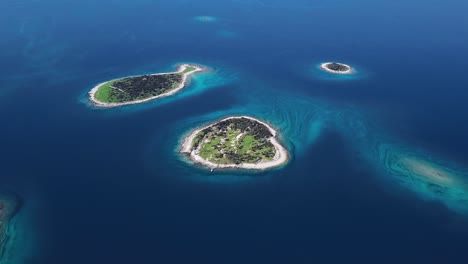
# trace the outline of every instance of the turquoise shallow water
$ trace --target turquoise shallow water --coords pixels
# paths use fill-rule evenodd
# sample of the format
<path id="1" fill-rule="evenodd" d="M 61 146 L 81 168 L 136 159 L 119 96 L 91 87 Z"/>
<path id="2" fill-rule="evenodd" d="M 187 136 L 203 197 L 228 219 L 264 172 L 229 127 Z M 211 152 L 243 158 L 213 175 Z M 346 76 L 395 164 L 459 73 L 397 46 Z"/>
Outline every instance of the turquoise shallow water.
<path id="1" fill-rule="evenodd" d="M 85 90 L 79 97 L 79 102 L 93 109 L 111 112 L 130 113 L 169 103 L 182 98 L 188 97 L 202 93 L 207 90 L 213 89 L 222 85 L 225 85 L 236 80 L 236 72 L 221 71 L 215 67 L 193 62 L 180 62 L 172 65 L 172 66 L 161 71 L 151 71 L 135 73 L 135 75 L 148 74 L 162 72 L 173 72 L 177 66 L 183 64 L 196 64 L 207 69 L 203 72 L 198 73 L 194 76 L 191 76 L 187 86 L 190 86 L 190 89 L 183 89 L 179 92 L 171 96 L 148 102 L 143 104 L 120 107 L 108 109 L 108 108 L 95 107 L 89 100 L 88 91 L 97 84 L 93 85 L 89 90 Z M 114 78 L 120 78 L 119 76 Z"/>
<path id="2" fill-rule="evenodd" d="M 8 231 L 9 240 L 5 248 L 4 254 L 2 257 L 2 263 L 10 264 L 19 263 L 24 263 L 28 261 L 31 256 L 38 254 L 37 237 L 35 237 L 35 232 L 32 226 L 36 225 L 30 220 L 35 218 L 31 214 L 32 208 L 27 204 L 23 204 L 20 211 L 16 214 L 9 224 Z"/>
<path id="3" fill-rule="evenodd" d="M 380 121 L 373 122 L 363 112 L 352 106 L 339 105 L 311 97 L 306 97 L 286 91 L 281 87 L 270 87 L 260 81 L 249 80 L 241 83 L 242 87 L 234 93 L 243 104 L 226 110 L 217 111 L 184 120 L 173 129 L 175 136 L 169 140 L 175 160 L 181 160 L 190 163 L 185 156 L 178 153 L 183 137 L 195 128 L 225 117 L 235 115 L 248 115 L 266 120 L 280 131 L 280 138 L 292 152 L 292 162 L 296 162 L 294 156 L 300 156 L 308 149 L 312 148 L 315 141 L 320 137 L 324 130 L 336 130 L 350 141 L 355 150 L 361 157 L 362 161 L 372 164 L 378 174 L 386 181 L 397 183 L 427 200 L 439 201 L 458 213 L 464 214 L 468 213 L 468 206 L 467 199 L 468 191 L 466 183 L 467 176 L 464 169 L 460 168 L 456 171 L 451 171 L 460 166 L 452 162 L 432 159 L 429 151 L 424 151 L 415 146 L 403 146 L 403 140 L 398 140 L 384 132 L 377 125 Z M 402 158 L 415 156 L 436 168 L 443 168 L 453 173 L 453 177 L 460 180 L 459 185 L 444 186 L 435 181 L 399 165 L 396 155 Z M 256 176 L 256 173 L 246 172 L 208 173 L 204 168 L 198 168 L 199 173 L 179 173 L 193 179 L 204 181 L 226 182 L 251 180 L 247 175 Z M 366 74 L 358 71 L 350 75 L 336 75 L 321 71 L 318 65 L 311 77 L 333 82 L 338 81 L 354 81 L 365 78 Z M 211 81 L 199 82 L 194 83 L 194 92 L 205 90 L 211 88 L 205 83 L 213 83 L 213 79 L 218 80 L 215 76 L 208 76 Z M 226 84 L 226 81 L 215 81 L 219 85 Z M 441 166 L 445 163 L 451 163 L 451 166 Z M 187 96 L 194 93 L 188 91 Z"/>
<path id="4" fill-rule="evenodd" d="M 0 159 L 0 184 L 18 193 L 26 202 L 13 221 L 12 230 L 15 238 L 9 245 L 8 263 L 194 263 L 347 263 L 464 263 L 467 258 L 467 172 L 468 156 L 465 58 L 468 53 L 466 42 L 466 3 L 460 1 L 424 2 L 327 1 L 199 1 L 196 5 L 186 0 L 166 2 L 144 1 L 30 1 L 0 2 L 0 46 L 4 52 L 0 53 Z M 258 173 L 234 171 L 212 173 L 205 169 L 190 165 L 178 152 L 180 141 L 190 130 L 226 115 L 249 114 L 269 122 L 280 131 L 280 139 L 290 150 L 293 159 L 283 168 Z M 96 83 L 123 76 L 172 71 L 183 62 L 195 63 L 209 67 L 211 71 L 195 76 L 188 87 L 174 96 L 145 104 L 114 109 L 97 109 L 87 102 L 87 93 Z M 339 76 L 321 71 L 317 66 L 324 61 L 344 62 L 356 68 L 356 74 Z M 437 171 L 432 180 L 420 174 Z"/>
<path id="5" fill-rule="evenodd" d="M 375 142 L 370 151 L 366 154 L 371 162 L 375 164 L 380 173 L 386 175 L 403 186 L 414 192 L 424 199 L 439 201 L 443 203 L 452 210 L 465 215 L 468 213 L 468 195 L 467 170 L 460 165 L 448 160 L 437 158 L 437 155 L 427 151 L 405 145 L 403 143 L 393 142 L 389 139 L 382 141 Z M 436 179 L 426 178 L 428 173 L 423 173 L 410 169 L 400 162 L 402 158 L 416 159 L 424 163 L 424 165 L 447 175 L 448 183 Z"/>

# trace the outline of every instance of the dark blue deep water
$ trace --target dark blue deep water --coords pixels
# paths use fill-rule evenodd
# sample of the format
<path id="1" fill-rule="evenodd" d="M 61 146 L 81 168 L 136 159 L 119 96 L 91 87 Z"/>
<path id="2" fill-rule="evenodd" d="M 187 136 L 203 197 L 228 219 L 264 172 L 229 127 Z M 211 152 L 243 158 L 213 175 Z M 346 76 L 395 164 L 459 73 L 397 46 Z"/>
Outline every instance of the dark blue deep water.
<path id="1" fill-rule="evenodd" d="M 0 189 L 22 196 L 23 206 L 12 222 L 13 234 L 4 263 L 301 263 L 468 263 L 468 103 L 468 2 L 460 0 L 401 1 L 231 0 L 111 1 L 1 0 L 0 8 Z M 177 152 L 180 139 L 193 128 L 229 114 L 248 114 L 262 118 L 278 128 L 293 157 L 287 167 L 263 173 L 211 172 L 187 164 Z M 141 105 L 112 109 L 97 109 L 87 102 L 87 92 L 97 83 L 127 75 L 170 71 L 183 62 L 197 63 L 211 68 L 211 72 L 198 75 L 185 90 L 173 97 Z M 387 160 L 395 153 L 403 156 L 413 153 L 422 159 L 457 172 L 456 186 L 444 188 L 408 174 L 400 174 Z M 322 62 L 335 60 L 351 64 L 358 71 L 352 76 L 335 76 L 320 71 L 316 66 Z"/>

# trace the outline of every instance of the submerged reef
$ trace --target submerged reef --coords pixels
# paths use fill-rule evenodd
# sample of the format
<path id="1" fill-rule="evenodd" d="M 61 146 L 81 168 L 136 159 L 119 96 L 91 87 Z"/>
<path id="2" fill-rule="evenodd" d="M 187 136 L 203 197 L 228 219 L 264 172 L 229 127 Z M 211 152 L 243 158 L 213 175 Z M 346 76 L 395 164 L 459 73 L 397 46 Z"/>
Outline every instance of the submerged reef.
<path id="1" fill-rule="evenodd" d="M 449 208 L 463 214 L 468 214 L 468 176 L 465 170 L 456 165 L 451 162 L 433 158 L 426 153 L 421 151 L 417 152 L 408 150 L 408 148 L 390 144 L 381 144 L 378 148 L 381 164 L 386 173 L 394 177 L 400 184 L 417 193 L 422 197 L 427 199 L 440 201 Z"/>
<path id="2" fill-rule="evenodd" d="M 195 16 L 194 19 L 196 21 L 207 23 L 209 23 L 216 22 L 218 19 L 216 17 L 210 16 Z"/>
<path id="3" fill-rule="evenodd" d="M 335 111 L 332 118 L 341 135 L 345 138 L 369 165 L 374 168 L 377 174 L 385 179 L 395 183 L 416 194 L 420 199 L 440 202 L 451 210 L 461 214 L 468 215 L 468 170 L 462 165 L 447 158 L 437 156 L 429 150 L 421 149 L 392 136 L 387 134 L 377 123 L 355 109 L 349 108 Z"/>
<path id="4" fill-rule="evenodd" d="M 1 261 L 7 244 L 10 238 L 9 232 L 10 228 L 9 223 L 12 218 L 20 207 L 20 201 L 17 195 L 0 193 L 0 261 Z"/>

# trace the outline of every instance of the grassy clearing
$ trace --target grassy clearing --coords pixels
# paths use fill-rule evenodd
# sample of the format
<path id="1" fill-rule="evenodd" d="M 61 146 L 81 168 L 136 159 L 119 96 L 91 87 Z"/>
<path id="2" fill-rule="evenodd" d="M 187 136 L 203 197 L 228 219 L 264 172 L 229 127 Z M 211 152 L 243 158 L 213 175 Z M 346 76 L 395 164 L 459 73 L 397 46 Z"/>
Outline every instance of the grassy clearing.
<path id="1" fill-rule="evenodd" d="M 204 144 L 201 151 L 200 150 L 200 155 L 205 159 L 209 160 L 218 152 L 216 148 L 220 144 L 221 140 L 221 138 L 220 137 L 216 137 L 209 141 L 209 142 Z"/>
<path id="2" fill-rule="evenodd" d="M 247 135 L 242 138 L 244 139 L 241 139 L 241 146 L 240 153 L 243 154 L 247 153 L 251 148 L 254 143 L 256 143 L 254 137 L 250 135 Z"/>
<path id="3" fill-rule="evenodd" d="M 98 91 L 96 92 L 95 97 L 98 101 L 108 103 L 115 103 L 122 102 L 131 101 L 131 99 L 127 92 L 124 92 L 120 90 L 113 87 L 114 84 L 120 81 L 121 80 L 113 80 L 115 81 L 110 81 L 106 83 L 99 87 Z"/>
<path id="4" fill-rule="evenodd" d="M 112 88 L 110 88 L 114 82 L 115 81 L 110 81 L 106 83 L 105 83 L 99 87 L 97 92 L 95 93 L 95 97 L 98 101 L 105 102 L 110 102 L 110 93 Z"/>
<path id="5" fill-rule="evenodd" d="M 196 70 L 196 68 L 192 66 L 187 66 L 189 67 L 186 67 L 184 71 L 181 72 L 181 74 L 183 74 L 191 72 Z"/>

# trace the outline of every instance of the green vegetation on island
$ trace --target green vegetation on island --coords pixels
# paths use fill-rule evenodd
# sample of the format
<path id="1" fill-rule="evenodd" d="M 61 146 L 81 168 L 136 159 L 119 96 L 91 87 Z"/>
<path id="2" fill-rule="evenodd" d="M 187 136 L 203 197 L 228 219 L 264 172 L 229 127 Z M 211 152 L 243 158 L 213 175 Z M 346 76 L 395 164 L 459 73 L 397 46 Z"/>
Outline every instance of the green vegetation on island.
<path id="1" fill-rule="evenodd" d="M 344 64 L 340 63 L 335 63 L 329 63 L 324 66 L 330 70 L 338 72 L 345 72 L 350 70 L 350 67 Z"/>
<path id="2" fill-rule="evenodd" d="M 200 68 L 188 65 L 184 65 L 182 69 L 177 72 L 164 74 L 152 74 L 132 77 L 128 77 L 107 82 L 99 86 L 94 94 L 94 99 L 100 103 L 124 103 L 147 99 L 161 95 L 170 92 L 170 91 L 182 86 L 185 80 L 184 76 L 196 71 Z"/>
<path id="3" fill-rule="evenodd" d="M 234 118 L 223 120 L 208 127 L 200 131 L 195 137 L 192 142 L 192 149 L 197 151 L 200 157 L 207 161 L 217 164 L 230 164 L 253 163 L 269 161 L 273 160 L 276 151 L 274 146 L 269 139 L 273 136 L 269 129 L 263 124 L 252 119 L 242 117 L 240 118 Z"/>

